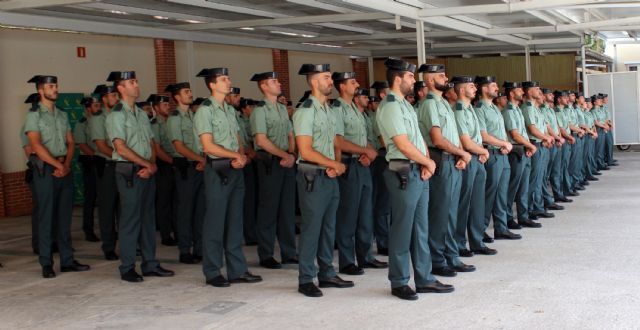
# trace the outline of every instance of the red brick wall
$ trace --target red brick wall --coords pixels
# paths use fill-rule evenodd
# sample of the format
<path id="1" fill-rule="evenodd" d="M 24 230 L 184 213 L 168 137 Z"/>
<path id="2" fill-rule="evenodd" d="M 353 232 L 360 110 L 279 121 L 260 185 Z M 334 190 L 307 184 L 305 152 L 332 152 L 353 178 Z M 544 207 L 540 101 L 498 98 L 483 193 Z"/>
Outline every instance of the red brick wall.
<path id="1" fill-rule="evenodd" d="M 272 49 L 273 69 L 278 75 L 278 79 L 281 84 L 282 89 L 282 93 L 290 100 L 290 89 L 289 72 L 288 55 L 288 51 L 286 50 Z"/>
<path id="2" fill-rule="evenodd" d="M 369 75 L 368 62 L 366 58 L 363 59 L 357 58 L 352 60 L 352 64 L 353 70 L 356 74 L 356 79 L 362 88 L 369 88 Z"/>
<path id="3" fill-rule="evenodd" d="M 172 84 L 176 83 L 176 72 L 175 49 L 174 40 L 154 39 L 155 60 L 156 68 L 157 94 L 170 96 L 170 93 L 164 92 L 164 90 L 168 84 Z"/>
<path id="4" fill-rule="evenodd" d="M 2 173 L 0 181 L 1 186 L 0 199 L 1 204 L 0 212 L 0 216 L 22 216 L 31 214 L 32 205 L 31 192 L 28 186 L 24 181 L 25 171 L 9 173 Z"/>

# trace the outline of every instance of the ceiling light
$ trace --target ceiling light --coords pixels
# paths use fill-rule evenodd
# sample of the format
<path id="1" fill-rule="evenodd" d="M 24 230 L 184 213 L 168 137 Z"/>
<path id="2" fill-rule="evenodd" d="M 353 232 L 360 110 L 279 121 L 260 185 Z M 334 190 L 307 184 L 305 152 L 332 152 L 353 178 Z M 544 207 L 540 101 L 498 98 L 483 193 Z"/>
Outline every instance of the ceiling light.
<path id="1" fill-rule="evenodd" d="M 123 11 L 115 10 L 108 10 L 107 12 L 114 14 L 123 15 L 128 15 L 128 13 Z"/>
<path id="2" fill-rule="evenodd" d="M 156 15 L 152 17 L 159 20 L 167 20 L 170 18 L 163 16 Z"/>
<path id="3" fill-rule="evenodd" d="M 201 24 L 206 22 L 195 20 L 188 19 L 184 19 L 180 21 L 182 21 L 188 23 L 197 24 Z"/>
<path id="4" fill-rule="evenodd" d="M 342 48 L 342 46 L 337 45 L 333 45 L 317 43 L 302 43 L 300 44 L 309 45 L 322 47 L 335 48 Z"/>
<path id="5" fill-rule="evenodd" d="M 301 34 L 302 37 L 307 38 L 312 38 L 316 37 L 315 35 L 303 34 Z"/>
<path id="6" fill-rule="evenodd" d="M 253 31 L 256 29 L 252 27 L 243 27 L 239 29 L 241 29 L 242 30 Z"/>
<path id="7" fill-rule="evenodd" d="M 288 36 L 297 36 L 300 34 L 290 32 L 280 31 L 270 31 L 270 33 L 276 34 L 280 34 Z"/>

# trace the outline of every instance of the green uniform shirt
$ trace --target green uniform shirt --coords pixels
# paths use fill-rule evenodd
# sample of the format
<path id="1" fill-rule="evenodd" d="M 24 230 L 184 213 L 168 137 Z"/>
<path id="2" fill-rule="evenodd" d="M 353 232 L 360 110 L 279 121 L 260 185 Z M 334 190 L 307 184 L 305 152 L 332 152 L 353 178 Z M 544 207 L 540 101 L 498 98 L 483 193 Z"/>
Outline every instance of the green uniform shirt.
<path id="1" fill-rule="evenodd" d="M 557 120 L 555 111 L 551 108 L 550 108 L 548 104 L 545 103 L 541 108 L 542 113 L 545 117 L 546 121 L 550 126 L 555 135 L 560 134 L 559 129 L 558 120 Z"/>
<path id="2" fill-rule="evenodd" d="M 328 104 L 321 104 L 312 94 L 295 112 L 293 116 L 293 127 L 295 136 L 312 136 L 312 148 L 326 157 L 335 161 L 335 156 L 334 143 L 335 137 L 339 130 L 337 116 Z M 300 155 L 298 160 L 304 160 Z"/>
<path id="3" fill-rule="evenodd" d="M 545 118 L 539 109 L 531 101 L 526 101 L 523 113 L 524 118 L 526 126 L 534 125 L 539 131 L 546 135 L 546 129 Z M 530 134 L 530 139 L 537 142 L 541 142 L 541 139 L 537 137 Z"/>
<path id="4" fill-rule="evenodd" d="M 87 118 L 83 116 L 76 124 L 73 132 L 74 140 L 76 144 L 82 144 L 82 143 L 86 144 L 95 152 L 97 148 L 94 142 L 91 138 Z M 81 154 L 84 155 L 86 154 L 80 149 Z"/>
<path id="5" fill-rule="evenodd" d="M 142 158 L 149 160 L 152 155 L 151 142 L 153 135 L 148 116 L 143 110 L 136 106 L 133 109 L 121 100 L 108 115 L 106 119 L 106 126 L 107 134 L 110 140 L 120 139 L 124 141 L 129 148 Z M 118 161 L 128 161 L 119 155 L 114 148 L 112 159 Z"/>
<path id="6" fill-rule="evenodd" d="M 358 109 L 355 103 L 348 104 L 342 98 L 338 98 L 332 105 L 336 113 L 338 122 L 343 122 L 339 126 L 343 128 L 343 134 L 344 139 L 361 147 L 366 147 L 368 143 L 366 121 L 364 116 Z"/>
<path id="7" fill-rule="evenodd" d="M 198 152 L 203 152 L 202 146 L 200 142 L 200 135 L 205 134 L 212 134 L 214 143 L 221 146 L 226 149 L 231 151 L 238 152 L 240 147 L 238 139 L 239 127 L 235 114 L 236 110 L 225 102 L 221 105 L 215 98 L 211 97 L 204 101 L 194 116 L 194 130 L 196 138 L 198 142 Z M 208 157 L 216 159 L 221 157 L 208 155 Z"/>
<path id="8" fill-rule="evenodd" d="M 87 124 L 89 129 L 89 133 L 91 140 L 95 143 L 96 140 L 103 140 L 109 147 L 113 148 L 112 141 L 108 137 L 106 127 L 106 119 L 108 114 L 104 108 L 101 111 L 95 114 L 88 119 Z M 105 155 L 96 149 L 96 155 L 107 159 L 111 159 L 112 155 Z"/>
<path id="9" fill-rule="evenodd" d="M 593 114 L 589 111 L 585 110 L 583 113 L 583 115 L 585 119 L 585 126 L 590 129 L 593 128 L 595 121 Z"/>
<path id="10" fill-rule="evenodd" d="M 456 120 L 458 132 L 460 136 L 465 135 L 469 136 L 476 144 L 482 146 L 481 127 L 480 129 L 479 121 L 473 108 L 472 104 L 465 105 L 461 102 L 459 100 L 456 104 L 456 110 L 454 114 Z"/>
<path id="11" fill-rule="evenodd" d="M 457 147 L 459 147 L 460 143 L 455 116 L 448 102 L 438 95 L 430 91 L 427 95 L 425 100 L 420 105 L 416 111 L 420 130 L 423 138 L 429 147 L 435 147 L 430 136 L 430 131 L 432 127 L 440 127 L 443 136 L 451 143 Z"/>
<path id="12" fill-rule="evenodd" d="M 168 132 L 167 121 L 169 119 L 162 118 L 164 117 L 159 116 L 156 123 L 157 129 L 157 136 L 155 131 L 154 134 L 154 138 L 156 141 L 165 152 L 172 156 L 179 157 L 173 145 L 171 141 L 168 136 Z"/>
<path id="13" fill-rule="evenodd" d="M 255 134 L 265 134 L 270 141 L 281 150 L 285 151 L 289 151 L 289 135 L 293 130 L 291 122 L 289 119 L 287 110 L 285 106 L 278 102 L 274 103 L 265 98 L 259 103 L 253 111 L 250 117 L 250 128 L 254 138 L 254 143 L 256 150 L 262 150 L 255 142 Z"/>
<path id="14" fill-rule="evenodd" d="M 54 106 L 54 110 L 50 112 L 45 106 L 39 103 L 37 108 L 32 108 L 27 114 L 24 126 L 25 132 L 39 132 L 42 145 L 48 150 L 53 157 L 65 156 L 67 152 L 66 135 L 70 131 L 70 127 L 67 114 Z"/>
<path id="15" fill-rule="evenodd" d="M 249 118 L 245 118 L 243 114 L 241 112 L 237 111 L 236 112 L 236 119 L 238 124 L 239 130 L 239 135 L 244 148 L 246 148 L 250 147 L 250 144 L 252 137 L 250 125 Z"/>
<path id="16" fill-rule="evenodd" d="M 29 140 L 26 134 L 25 129 L 25 125 L 24 122 L 20 130 L 21 147 L 23 148 L 29 145 Z"/>
<path id="17" fill-rule="evenodd" d="M 189 149 L 194 152 L 196 152 L 197 147 L 195 143 L 195 138 L 193 132 L 193 112 L 188 109 L 182 112 L 180 109 L 176 109 L 171 112 L 166 124 L 167 130 L 167 138 L 172 143 L 176 141 L 180 141 Z M 174 146 L 172 156 L 175 157 L 185 157 L 176 151 Z"/>
<path id="18" fill-rule="evenodd" d="M 426 149 L 424 140 L 420 131 L 417 115 L 410 103 L 405 99 L 400 99 L 394 92 L 390 91 L 388 95 L 381 102 L 377 111 L 376 118 L 381 134 L 387 147 L 387 153 L 386 158 L 388 161 L 392 159 L 408 159 L 396 146 L 392 138 L 401 135 L 407 135 L 409 140 L 422 154 L 426 155 Z"/>
<path id="19" fill-rule="evenodd" d="M 515 131 L 528 141 L 529 137 L 526 129 L 524 117 L 520 108 L 516 105 L 510 102 L 509 101 L 505 109 L 503 110 L 502 114 L 504 121 L 505 127 L 508 133 L 509 141 L 512 143 L 517 143 L 512 137 L 509 133 L 513 130 L 517 130 Z"/>
<path id="20" fill-rule="evenodd" d="M 565 118 L 568 122 L 569 126 L 570 125 L 578 126 L 579 124 L 577 122 L 578 119 L 576 114 L 575 109 L 572 105 L 567 105 L 569 106 L 565 107 Z"/>
<path id="21" fill-rule="evenodd" d="M 378 151 L 382 146 L 379 139 L 379 132 L 375 118 L 376 114 L 375 112 L 367 111 L 365 109 L 365 119 L 367 127 L 367 139 L 370 144 Z"/>
<path id="22" fill-rule="evenodd" d="M 556 106 L 555 111 L 559 129 L 564 129 L 567 134 L 571 134 L 571 132 L 569 126 L 569 122 L 567 119 L 567 108 L 565 107 Z"/>
<path id="23" fill-rule="evenodd" d="M 486 131 L 490 135 L 500 140 L 507 141 L 507 133 L 502 115 L 496 105 L 491 102 L 488 102 L 484 100 L 480 100 L 475 109 L 481 131 Z M 491 145 L 488 148 L 495 149 L 501 148 Z"/>

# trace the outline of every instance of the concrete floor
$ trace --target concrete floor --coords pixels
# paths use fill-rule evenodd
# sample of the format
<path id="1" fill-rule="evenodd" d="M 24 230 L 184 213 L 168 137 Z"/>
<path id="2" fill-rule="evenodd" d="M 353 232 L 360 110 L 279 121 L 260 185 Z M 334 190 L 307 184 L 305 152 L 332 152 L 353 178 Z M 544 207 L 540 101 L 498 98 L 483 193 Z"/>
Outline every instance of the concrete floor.
<path id="1" fill-rule="evenodd" d="M 42 279 L 36 257 L 30 253 L 29 222 L 27 217 L 1 219 L 0 224 L 0 261 L 5 265 L 0 271 L 0 329 L 34 328 L 73 329 L 136 329 L 159 328 L 165 329 L 254 328 L 443 328 L 577 328 L 582 329 L 637 328 L 640 321 L 639 251 L 640 215 L 640 152 L 615 153 L 622 165 L 607 171 L 565 210 L 556 212 L 556 218 L 543 220 L 543 229 L 522 229 L 522 241 L 498 241 L 490 245 L 500 252 L 495 256 L 477 256 L 463 261 L 477 266 L 477 271 L 441 281 L 455 285 L 456 291 L 450 295 L 422 294 L 417 302 L 402 301 L 391 296 L 385 270 L 367 270 L 367 275 L 355 277 L 343 276 L 357 282 L 354 289 L 324 289 L 324 298 L 307 298 L 297 293 L 297 268 L 289 265 L 282 270 L 265 270 L 257 267 L 255 247 L 244 248 L 252 271 L 263 276 L 265 280 L 257 284 L 236 284 L 229 288 L 205 286 L 200 265 L 184 265 L 176 262 L 177 250 L 159 245 L 158 252 L 163 265 L 176 271 L 177 275 L 170 279 L 148 278 L 141 284 L 125 283 L 118 278 L 117 263 L 102 260 L 99 244 L 84 242 L 79 226 L 81 220 L 77 209 L 73 235 L 77 259 L 92 266 L 92 271 L 84 273 L 59 273 L 56 279 Z"/>

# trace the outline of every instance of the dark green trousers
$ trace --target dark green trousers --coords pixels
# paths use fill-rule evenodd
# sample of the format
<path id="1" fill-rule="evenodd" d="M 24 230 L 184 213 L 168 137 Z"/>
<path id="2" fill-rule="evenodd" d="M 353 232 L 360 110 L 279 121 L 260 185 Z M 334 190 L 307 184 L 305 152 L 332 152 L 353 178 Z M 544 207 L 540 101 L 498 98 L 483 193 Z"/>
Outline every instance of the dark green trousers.
<path id="1" fill-rule="evenodd" d="M 243 214 L 243 225 L 244 239 L 246 244 L 254 244 L 258 242 L 258 230 L 256 210 L 257 209 L 256 188 L 260 185 L 257 181 L 256 172 L 256 164 L 252 162 L 246 165 L 243 169 L 245 193 L 244 191 Z"/>
<path id="2" fill-rule="evenodd" d="M 422 287 L 437 280 L 431 273 L 432 269 L 432 261 L 428 242 L 429 234 L 429 212 L 430 182 L 421 180 L 419 167 L 415 166 L 409 174 L 406 188 L 402 189 L 396 173 L 387 169 L 384 173 L 384 179 L 390 195 L 392 218 L 389 235 L 389 272 L 388 277 L 392 288 L 407 285 L 411 277 L 411 266 L 413 266 L 415 286 Z"/>
<path id="3" fill-rule="evenodd" d="M 176 188 L 173 170 L 171 165 L 162 161 L 157 160 L 158 170 L 155 175 L 156 185 L 156 200 L 155 204 L 156 212 L 156 225 L 158 230 L 160 231 L 161 237 L 164 240 L 172 238 L 172 233 L 175 235 L 177 224 L 177 207 Z"/>
<path id="4" fill-rule="evenodd" d="M 531 169 L 531 159 L 525 155 L 519 156 L 512 152 L 509 155 L 509 162 L 511 167 L 507 201 L 507 220 L 514 220 L 516 216 L 518 220 L 529 220 L 529 215 L 528 205 L 529 201 L 529 181 Z M 516 204 L 516 209 L 517 213 L 514 218 L 513 207 L 514 201 Z"/>
<path id="5" fill-rule="evenodd" d="M 389 193 L 385 184 L 383 174 L 388 166 L 388 164 L 384 156 L 378 156 L 371 165 L 373 210 L 374 233 L 376 244 L 378 249 L 388 249 L 388 241 L 391 213 L 390 200 Z"/>
<path id="6" fill-rule="evenodd" d="M 605 159 L 606 147 L 606 139 L 604 129 L 598 128 L 597 129 L 598 137 L 596 140 L 595 149 L 595 153 L 596 163 L 598 167 L 598 169 L 601 169 L 605 167 L 606 163 Z"/>
<path id="7" fill-rule="evenodd" d="M 224 185 L 223 178 L 208 164 L 204 172 L 204 179 L 206 210 L 203 225 L 203 270 L 206 280 L 210 280 L 221 274 L 221 269 L 224 265 L 223 260 L 226 260 L 226 268 L 228 279 L 232 280 L 239 277 L 247 271 L 247 264 L 242 250 L 243 230 L 243 203 L 245 192 L 243 170 L 227 169 L 224 174 L 228 181 Z"/>
<path id="8" fill-rule="evenodd" d="M 507 155 L 500 154 L 499 152 L 493 152 L 485 165 L 487 176 L 485 187 L 485 203 L 486 207 L 484 213 L 484 227 L 483 232 L 488 228 L 492 215 L 493 217 L 493 225 L 495 233 L 503 233 L 507 231 L 507 211 L 510 206 L 507 201 L 511 168 Z"/>
<path id="9" fill-rule="evenodd" d="M 107 161 L 103 169 L 96 168 L 96 172 L 98 193 L 98 209 L 101 244 L 101 248 L 103 252 L 110 252 L 115 250 L 117 237 L 116 232 L 119 204 L 119 195 L 115 177 L 115 162 Z"/>
<path id="10" fill-rule="evenodd" d="M 572 149 L 576 146 L 568 143 L 564 143 L 562 151 L 562 171 L 563 175 L 562 184 L 563 192 L 565 196 L 569 192 L 574 190 L 573 185 L 573 180 L 570 174 L 570 160 Z"/>
<path id="11" fill-rule="evenodd" d="M 472 161 L 468 164 L 466 168 L 462 173 L 460 198 L 458 210 L 456 229 L 454 236 L 458 249 L 466 248 L 468 234 L 468 241 L 471 249 L 481 249 L 484 245 L 482 241 L 485 227 L 484 223 L 485 207 L 485 187 L 487 174 L 483 164 L 481 164 L 477 156 L 473 155 Z"/>
<path id="12" fill-rule="evenodd" d="M 558 176 L 560 163 L 555 160 L 559 157 L 559 148 L 555 144 L 549 151 L 548 163 L 547 165 L 543 183 L 543 198 L 545 206 L 553 204 L 555 202 L 554 191 L 551 186 L 554 181 L 552 176 Z"/>
<path id="13" fill-rule="evenodd" d="M 577 134 L 572 134 L 576 141 L 571 151 L 570 166 L 569 170 L 572 178 L 573 187 L 583 181 L 582 174 L 582 162 L 584 158 L 584 138 L 579 138 Z"/>
<path id="14" fill-rule="evenodd" d="M 94 234 L 94 211 L 96 203 L 97 193 L 97 183 L 93 159 L 94 156 L 79 155 L 78 160 L 82 168 L 82 173 L 84 193 L 83 195 L 84 199 L 83 204 L 83 224 L 82 228 L 85 235 Z"/>
<path id="15" fill-rule="evenodd" d="M 617 162 L 613 157 L 613 146 L 614 148 L 613 134 L 612 130 L 609 130 L 605 135 L 605 162 L 609 165 L 613 164 L 613 163 Z"/>
<path id="16" fill-rule="evenodd" d="M 202 256 L 202 230 L 205 208 L 204 184 L 203 179 L 203 172 L 196 170 L 194 162 L 189 162 L 189 166 L 182 172 L 179 168 L 174 168 L 174 176 L 176 180 L 177 196 L 177 231 L 178 249 L 180 254 L 190 254 Z"/>
<path id="17" fill-rule="evenodd" d="M 543 190 L 544 178 L 548 163 L 548 159 L 549 149 L 543 147 L 541 143 L 536 142 L 537 151 L 531 158 L 531 166 L 529 186 L 529 214 L 545 211 L 543 199 Z"/>
<path id="18" fill-rule="evenodd" d="M 306 191 L 307 184 L 304 175 L 298 171 L 296 178 L 301 214 L 300 234 L 298 247 L 299 255 L 299 284 L 311 283 L 316 276 L 321 280 L 329 279 L 335 277 L 336 273 L 332 263 L 335 237 L 336 213 L 339 204 L 340 194 L 337 180 L 329 178 L 323 174 L 315 177 L 313 191 Z M 318 265 L 314 264 L 317 259 Z"/>
<path id="19" fill-rule="evenodd" d="M 429 228 L 428 232 L 429 236 L 429 244 L 432 262 L 434 268 L 448 266 L 452 267 L 460 264 L 458 248 L 454 238 L 454 234 L 456 230 L 462 176 L 461 171 L 455 168 L 455 158 L 451 155 L 443 155 L 443 159 L 441 163 L 436 165 L 440 167 L 431 179 L 429 211 Z"/>

